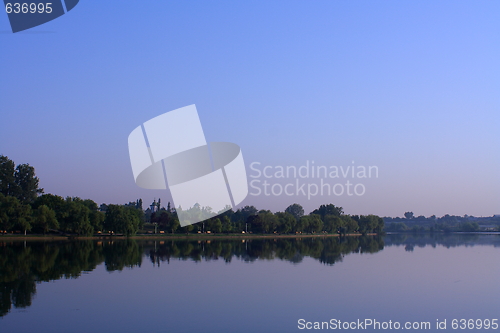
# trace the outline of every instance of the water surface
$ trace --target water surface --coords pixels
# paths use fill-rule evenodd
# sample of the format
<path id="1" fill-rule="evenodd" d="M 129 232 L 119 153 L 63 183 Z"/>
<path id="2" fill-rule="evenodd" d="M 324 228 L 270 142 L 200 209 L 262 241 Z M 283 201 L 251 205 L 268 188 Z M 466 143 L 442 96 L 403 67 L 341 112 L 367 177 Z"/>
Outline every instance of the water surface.
<path id="1" fill-rule="evenodd" d="M 382 322 L 431 322 L 433 332 L 437 321 L 447 320 L 447 329 L 451 332 L 451 319 L 500 319 L 500 303 L 498 282 L 500 278 L 500 235 L 439 235 L 428 236 L 408 235 L 389 235 L 385 237 L 372 237 L 224 240 L 200 241 L 133 241 L 21 242 L 0 242 L 0 332 L 285 332 L 298 331 L 298 320 L 328 322 L 332 319 L 347 321 L 370 319 Z"/>

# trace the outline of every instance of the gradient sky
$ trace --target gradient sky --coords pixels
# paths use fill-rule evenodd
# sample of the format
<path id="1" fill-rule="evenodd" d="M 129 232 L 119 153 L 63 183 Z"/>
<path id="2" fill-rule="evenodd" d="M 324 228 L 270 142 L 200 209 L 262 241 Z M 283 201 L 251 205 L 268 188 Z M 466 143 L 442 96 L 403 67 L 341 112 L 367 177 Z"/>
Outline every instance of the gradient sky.
<path id="1" fill-rule="evenodd" d="M 324 166 L 374 165 L 379 167 L 378 179 L 363 180 L 367 190 L 365 196 L 317 196 L 309 200 L 303 196 L 248 196 L 242 204 L 278 211 L 297 201 L 309 212 L 325 202 L 343 206 L 346 213 L 402 216 L 406 210 L 425 216 L 446 214 L 486 216 L 500 213 L 500 64 L 500 3 L 496 1 L 381 1 L 174 1 L 108 2 L 82 0 L 70 13 L 36 28 L 12 34 L 6 14 L 0 15 L 0 153 L 19 163 L 33 164 L 46 193 L 90 198 L 99 203 L 124 203 L 141 197 L 146 204 L 161 196 L 164 203 L 170 200 L 168 191 L 144 190 L 135 185 L 128 156 L 127 137 L 136 126 L 162 113 L 195 103 L 208 141 L 226 141 L 240 144 L 247 167 L 254 161 L 266 165 L 304 165 L 308 160 Z"/>

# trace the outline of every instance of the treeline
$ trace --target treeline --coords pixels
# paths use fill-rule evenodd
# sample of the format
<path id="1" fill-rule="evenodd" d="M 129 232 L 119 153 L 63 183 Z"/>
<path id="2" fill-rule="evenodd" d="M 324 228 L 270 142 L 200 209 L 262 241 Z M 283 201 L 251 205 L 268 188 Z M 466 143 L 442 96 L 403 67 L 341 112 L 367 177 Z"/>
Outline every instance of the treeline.
<path id="1" fill-rule="evenodd" d="M 133 235 L 144 228 L 147 219 L 148 226 L 155 226 L 155 232 L 180 233 L 248 233 L 267 234 L 336 233 L 340 234 L 357 233 L 383 233 L 384 220 L 376 215 L 345 215 L 343 209 L 332 204 L 322 205 L 306 216 L 303 207 L 298 204 L 290 205 L 285 211 L 274 213 L 268 210 L 258 210 L 253 206 L 247 206 L 236 211 L 230 210 L 199 223 L 181 228 L 175 209 L 170 207 L 170 202 L 166 207 L 160 207 L 160 202 L 154 204 L 151 209 L 144 211 L 142 205 L 142 199 L 123 205 L 100 205 L 89 199 L 84 200 L 77 197 L 64 198 L 51 194 L 42 194 L 43 190 L 38 187 L 39 181 L 32 166 L 25 164 L 15 166 L 14 162 L 6 157 L 0 155 L 0 232 L 36 233 L 43 234 L 50 232 L 57 232 L 74 235 L 86 236 L 104 232 L 114 234 Z"/>
<path id="2" fill-rule="evenodd" d="M 104 205 L 104 210 L 93 201 L 89 199 L 84 200 L 77 197 L 70 197 L 64 198 L 51 194 L 39 195 L 44 192 L 39 186 L 39 179 L 35 175 L 35 169 L 28 164 L 21 164 L 16 167 L 13 161 L 5 156 L 0 155 L 0 232 L 20 232 L 25 233 L 30 232 L 42 234 L 49 232 L 57 232 L 87 236 L 106 230 L 127 235 L 133 235 L 141 228 L 144 222 L 144 213 L 141 206 L 143 201 L 124 205 Z"/>
<path id="3" fill-rule="evenodd" d="M 270 234 L 301 234 L 332 233 L 341 234 L 358 233 L 362 234 L 383 232 L 384 228 L 383 219 L 375 215 L 347 215 L 343 213 L 343 209 L 332 204 L 322 205 L 306 216 L 302 206 L 298 204 L 292 204 L 283 211 L 274 213 L 268 210 L 259 210 L 253 206 L 246 206 L 235 211 L 231 209 L 217 216 L 198 223 L 181 228 L 174 209 L 167 207 L 153 213 L 150 219 L 151 223 L 157 224 L 161 230 L 170 233 L 243 233 Z"/>
<path id="4" fill-rule="evenodd" d="M 73 235 L 88 236 L 107 230 L 117 234 L 134 235 L 141 228 L 144 222 L 144 215 L 141 209 L 126 205 L 108 205 L 106 212 L 102 212 L 94 201 L 87 199 L 83 200 L 77 197 L 69 197 L 65 199 L 59 196 L 51 194 L 45 194 L 36 198 L 32 203 L 24 203 L 15 197 L 0 194 L 0 231 L 7 232 L 17 232 L 43 234 L 50 232 L 55 232 Z"/>
<path id="5" fill-rule="evenodd" d="M 467 215 L 459 216 L 451 215 L 447 214 L 441 217 L 437 217 L 433 215 L 429 217 L 422 216 L 414 216 L 413 212 L 405 212 L 404 218 L 398 217 L 393 218 L 389 217 L 385 217 L 383 218 L 386 225 L 386 231 L 391 232 L 473 232 L 482 230 L 495 231 L 500 231 L 500 216 L 484 217 L 479 218 Z"/>

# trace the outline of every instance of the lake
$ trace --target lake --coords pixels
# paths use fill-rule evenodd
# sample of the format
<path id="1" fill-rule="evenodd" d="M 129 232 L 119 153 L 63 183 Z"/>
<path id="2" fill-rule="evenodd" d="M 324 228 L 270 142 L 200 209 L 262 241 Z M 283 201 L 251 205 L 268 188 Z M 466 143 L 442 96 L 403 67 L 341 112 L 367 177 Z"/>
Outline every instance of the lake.
<path id="1" fill-rule="evenodd" d="M 470 324 L 468 331 L 500 331 L 495 325 L 500 317 L 500 235 L 464 234 L 438 234 L 432 235 L 394 234 L 381 237 L 351 237 L 203 240 L 147 240 L 16 242 L 0 238 L 0 332 L 286 332 L 305 331 L 316 326 L 328 330 L 342 329 L 397 330 L 395 326 L 433 331 L 454 331 Z"/>

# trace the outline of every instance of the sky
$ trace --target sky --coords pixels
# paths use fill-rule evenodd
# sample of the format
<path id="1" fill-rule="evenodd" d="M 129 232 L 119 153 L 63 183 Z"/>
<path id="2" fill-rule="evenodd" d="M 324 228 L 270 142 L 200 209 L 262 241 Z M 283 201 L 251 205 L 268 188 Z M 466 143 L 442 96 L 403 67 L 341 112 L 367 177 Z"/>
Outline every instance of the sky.
<path id="1" fill-rule="evenodd" d="M 82 0 L 73 10 L 55 20 L 22 32 L 12 33 L 6 13 L 0 16 L 0 153 L 19 163 L 32 164 L 46 193 L 89 198 L 99 203 L 121 204 L 141 198 L 147 204 L 160 197 L 165 204 L 172 199 L 168 190 L 146 190 L 135 185 L 126 142 L 131 131 L 145 121 L 172 110 L 195 103 L 208 142 L 234 142 L 241 147 L 249 182 L 255 180 L 246 199 L 239 205 L 281 211 L 294 202 L 302 205 L 307 213 L 328 202 L 344 208 L 344 213 L 401 216 L 407 211 L 426 216 L 443 214 L 485 216 L 500 214 L 500 92 L 500 2 L 493 1 L 182 1 L 103 2 Z M 339 168 L 376 166 L 379 176 L 368 178 L 348 177 L 328 178 L 323 181 L 344 189 L 343 194 L 291 195 L 264 195 L 263 182 L 267 180 L 277 190 L 286 184 L 320 186 L 321 178 L 266 178 L 253 169 L 275 170 L 278 165 L 299 167 L 313 164 Z M 347 195 L 347 181 L 361 188 L 364 194 Z"/>

